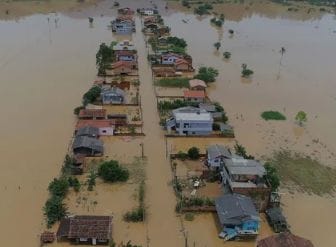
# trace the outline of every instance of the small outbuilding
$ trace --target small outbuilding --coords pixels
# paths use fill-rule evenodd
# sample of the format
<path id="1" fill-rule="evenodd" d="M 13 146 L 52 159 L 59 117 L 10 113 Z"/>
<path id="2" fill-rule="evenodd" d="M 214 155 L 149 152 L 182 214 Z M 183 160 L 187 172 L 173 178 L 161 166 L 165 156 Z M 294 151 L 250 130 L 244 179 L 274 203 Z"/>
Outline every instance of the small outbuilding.
<path id="1" fill-rule="evenodd" d="M 103 144 L 103 142 L 102 141 L 95 138 L 84 136 L 76 136 L 73 143 L 73 151 L 75 155 L 81 154 L 83 155 L 95 157 L 93 156 L 102 156 L 104 151 Z"/>
<path id="2" fill-rule="evenodd" d="M 314 247 L 311 241 L 295 235 L 289 232 L 284 232 L 286 233 L 282 233 L 265 238 L 261 240 L 257 243 L 257 247 Z"/>
<path id="3" fill-rule="evenodd" d="M 271 227 L 273 228 L 274 232 L 278 233 L 288 231 L 288 227 L 286 219 L 284 216 L 280 207 L 273 207 L 275 208 L 270 208 L 265 211 L 267 218 L 268 221 Z"/>
<path id="4" fill-rule="evenodd" d="M 210 169 L 214 170 L 218 170 L 224 167 L 224 160 L 227 159 L 231 158 L 232 155 L 231 154 L 230 150 L 225 147 L 221 145 L 216 144 L 214 145 L 210 145 L 207 149 L 207 157 L 206 164 Z"/>
<path id="5" fill-rule="evenodd" d="M 207 87 L 206 83 L 202 80 L 197 79 L 193 79 L 189 81 L 189 88 L 192 90 L 200 90 L 204 91 Z"/>
<path id="6" fill-rule="evenodd" d="M 75 216 L 73 217 L 65 218 L 61 220 L 57 233 L 57 237 L 58 241 L 67 240 L 73 243 L 80 244 L 89 244 L 96 245 L 100 244 L 108 245 L 112 237 L 112 216 Z"/>
<path id="7" fill-rule="evenodd" d="M 81 110 L 80 111 L 78 117 L 80 119 L 105 119 L 106 115 L 106 109 L 83 109 Z"/>
<path id="8" fill-rule="evenodd" d="M 184 100 L 187 101 L 194 102 L 198 103 L 203 102 L 205 101 L 206 95 L 204 91 L 197 91 L 191 90 L 188 90 L 184 91 Z"/>

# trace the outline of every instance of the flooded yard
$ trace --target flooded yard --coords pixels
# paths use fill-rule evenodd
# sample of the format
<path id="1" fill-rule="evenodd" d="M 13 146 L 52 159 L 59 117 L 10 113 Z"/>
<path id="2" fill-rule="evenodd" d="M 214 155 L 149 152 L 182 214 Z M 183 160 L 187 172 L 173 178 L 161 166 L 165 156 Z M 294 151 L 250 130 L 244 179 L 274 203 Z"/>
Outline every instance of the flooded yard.
<path id="1" fill-rule="evenodd" d="M 171 27 L 171 34 L 185 39 L 188 44 L 188 52 L 193 58 L 193 64 L 196 69 L 203 65 L 212 66 L 219 70 L 219 78 L 207 90 L 208 96 L 222 104 L 229 117 L 229 124 L 234 126 L 236 138 L 255 158 L 263 158 L 271 155 L 273 151 L 283 148 L 301 152 L 331 167 L 335 167 L 336 155 L 335 133 L 336 117 L 335 73 L 336 41 L 335 15 L 331 13 L 321 13 L 317 8 L 309 13 L 306 5 L 296 12 L 289 12 L 286 7 L 263 1 L 256 3 L 218 5 L 216 12 L 226 14 L 223 28 L 216 28 L 210 24 L 211 16 L 196 17 L 192 12 L 171 1 L 168 10 L 164 9 L 166 2 L 156 1 L 165 22 Z M 38 246 L 39 235 L 45 228 L 42 209 L 48 195 L 48 183 L 58 175 L 72 135 L 75 119 L 72 113 L 74 108 L 80 104 L 82 96 L 96 78 L 95 54 L 100 43 L 126 39 L 112 34 L 107 27 L 115 14 L 111 1 L 87 1 L 83 4 L 73 1 L 32 2 L 0 3 L 0 48 L 0 110 L 2 114 L 0 136 L 0 153 L 1 157 L 0 190 L 2 201 L 0 208 L 2 246 Z M 210 214 L 196 215 L 194 221 L 186 221 L 175 214 L 176 199 L 170 186 L 172 175 L 166 152 L 176 153 L 197 146 L 203 154 L 207 146 L 213 144 L 222 144 L 232 148 L 235 143 L 231 138 L 164 138 L 164 131 L 160 128 L 151 71 L 147 61 L 147 49 L 140 29 L 141 21 L 137 17 L 137 33 L 130 37 L 137 47 L 139 55 L 140 94 L 143 110 L 141 115 L 138 107 L 104 106 L 110 113 L 128 114 L 135 123 L 139 115 L 144 123 L 143 130 L 146 137 L 103 137 L 105 144 L 105 158 L 116 159 L 129 164 L 144 151 L 146 158 L 146 203 L 149 213 L 146 224 L 132 224 L 124 222 L 121 215 L 136 205 L 135 195 L 137 186 L 131 183 L 113 186 L 98 182 L 99 191 L 71 192 L 66 201 L 70 212 L 89 214 L 114 214 L 114 235 L 117 242 L 128 241 L 145 246 L 183 246 L 187 235 L 189 246 L 255 246 L 248 242 L 224 243 L 218 236 L 217 216 Z M 332 231 L 336 221 L 336 204 L 334 196 L 315 196 L 282 188 L 282 194 L 284 211 L 293 233 L 308 238 L 318 247 L 331 247 L 334 243 Z M 284 113 L 288 120 L 281 122 L 265 121 L 259 116 L 265 110 L 277 110 Z M 295 115 L 300 109 L 308 113 L 308 120 L 304 127 L 299 127 L 294 120 Z M 151 5 L 149 0 L 132 1 L 128 0 L 121 3 L 122 7 L 145 7 Z M 241 66 L 244 62 L 255 72 L 250 79 L 241 79 Z M 183 89 L 162 89 L 157 91 L 164 96 L 183 92 Z M 260 238 L 272 234 L 263 217 Z M 216 184 L 212 184 L 201 192 L 207 194 L 218 194 Z M 212 44 L 221 41 L 222 47 L 217 52 Z M 225 51 L 232 52 L 230 60 L 222 58 Z M 89 24 L 88 17 L 94 17 L 93 25 Z M 287 50 L 283 55 L 279 52 L 282 46 Z M 229 34 L 228 29 L 234 29 L 234 35 Z M 53 246 L 69 246 L 66 244 L 54 244 Z"/>

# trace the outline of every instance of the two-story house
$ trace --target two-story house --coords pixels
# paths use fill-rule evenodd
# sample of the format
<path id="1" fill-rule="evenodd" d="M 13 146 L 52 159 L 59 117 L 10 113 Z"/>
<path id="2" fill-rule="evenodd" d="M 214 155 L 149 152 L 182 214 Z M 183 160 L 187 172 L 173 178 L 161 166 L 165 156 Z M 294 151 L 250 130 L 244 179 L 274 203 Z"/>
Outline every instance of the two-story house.
<path id="1" fill-rule="evenodd" d="M 232 155 L 231 154 L 230 150 L 225 147 L 221 145 L 215 144 L 216 145 L 212 145 L 208 146 L 206 154 L 207 156 L 205 163 L 211 170 L 219 170 L 223 168 L 225 159 L 230 159 Z"/>
<path id="2" fill-rule="evenodd" d="M 182 107 L 172 111 L 172 118 L 168 119 L 166 123 L 166 126 L 169 133 L 174 130 L 180 135 L 210 135 L 212 131 L 213 119 L 210 113 L 207 112 L 194 107 Z"/>

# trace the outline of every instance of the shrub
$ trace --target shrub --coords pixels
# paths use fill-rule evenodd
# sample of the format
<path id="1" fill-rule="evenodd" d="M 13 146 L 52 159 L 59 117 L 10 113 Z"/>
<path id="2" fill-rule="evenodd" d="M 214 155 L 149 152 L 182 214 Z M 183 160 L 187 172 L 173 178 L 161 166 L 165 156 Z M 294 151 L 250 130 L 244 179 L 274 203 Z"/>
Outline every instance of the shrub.
<path id="1" fill-rule="evenodd" d="M 201 5 L 194 9 L 194 13 L 200 15 L 210 14 L 209 10 L 213 9 L 213 6 L 211 4 L 205 3 Z"/>
<path id="2" fill-rule="evenodd" d="M 242 77 L 248 78 L 246 77 L 248 77 L 254 73 L 252 70 L 248 69 L 246 64 L 242 64 L 242 70 L 241 74 L 242 72 Z"/>
<path id="3" fill-rule="evenodd" d="M 74 111 L 74 115 L 79 115 L 79 113 L 82 109 L 86 109 L 85 108 L 84 106 L 79 106 L 75 108 Z"/>
<path id="4" fill-rule="evenodd" d="M 217 123 L 213 123 L 212 129 L 215 131 L 219 131 L 220 129 L 220 125 Z"/>
<path id="5" fill-rule="evenodd" d="M 92 103 L 100 96 L 101 92 L 101 88 L 97 86 L 94 86 L 90 88 L 83 96 L 83 105 L 87 105 L 88 103 Z"/>
<path id="6" fill-rule="evenodd" d="M 241 145 L 237 143 L 236 143 L 234 147 L 235 151 L 236 154 L 241 156 L 245 158 L 246 159 L 253 159 L 255 158 L 251 155 L 248 155 L 246 150 L 245 147 L 244 147 Z"/>
<path id="7" fill-rule="evenodd" d="M 118 161 L 112 160 L 111 161 L 103 162 L 100 166 L 98 170 L 98 175 L 103 178 L 104 181 L 109 182 L 119 182 L 117 181 L 123 182 L 127 181 L 129 177 L 129 172 L 127 169 L 120 166 Z"/>
<path id="8" fill-rule="evenodd" d="M 227 51 L 223 53 L 224 58 L 226 59 L 230 59 L 231 57 L 231 53 Z"/>
<path id="9" fill-rule="evenodd" d="M 264 167 L 265 167 L 266 172 L 265 179 L 270 183 L 272 190 L 272 191 L 276 191 L 280 185 L 280 178 L 278 174 L 277 169 L 269 163 L 266 163 Z"/>
<path id="10" fill-rule="evenodd" d="M 137 208 L 132 211 L 128 212 L 123 216 L 125 217 L 123 217 L 126 222 L 139 222 L 143 221 L 144 217 L 144 212 L 143 208 Z"/>
<path id="11" fill-rule="evenodd" d="M 277 111 L 264 111 L 261 115 L 261 117 L 265 120 L 286 120 L 286 117 L 281 113 Z"/>
<path id="12" fill-rule="evenodd" d="M 96 179 L 97 175 L 94 171 L 90 171 L 90 173 L 87 178 L 88 190 L 88 191 L 92 191 L 94 186 L 96 185 Z"/>
<path id="13" fill-rule="evenodd" d="M 63 198 L 65 197 L 67 193 L 69 188 L 69 184 L 67 180 L 64 178 L 58 178 L 60 179 L 54 178 L 55 179 L 51 182 L 50 183 L 48 187 L 49 192 L 53 195 L 51 196 L 57 196 L 61 198 Z"/>
<path id="14" fill-rule="evenodd" d="M 202 80 L 208 83 L 210 82 L 214 82 L 215 81 L 217 76 L 218 76 L 218 70 L 215 69 L 211 67 L 200 67 L 198 73 L 194 78 Z"/>
<path id="15" fill-rule="evenodd" d="M 77 193 L 80 189 L 81 185 L 78 179 L 77 178 L 69 177 L 68 180 L 69 186 L 74 188 L 74 189 Z"/>
<path id="16" fill-rule="evenodd" d="M 185 48 L 187 47 L 187 43 L 183 38 L 173 37 L 168 37 L 167 39 L 167 43 L 177 47 Z"/>
<path id="17" fill-rule="evenodd" d="M 295 119 L 299 124 L 301 127 L 303 123 L 307 121 L 307 115 L 304 111 L 300 111 L 296 114 Z"/>
<path id="18" fill-rule="evenodd" d="M 67 210 L 64 203 L 63 202 L 63 198 L 58 196 L 51 196 L 53 197 L 49 198 L 45 204 L 44 209 L 44 214 L 47 218 L 47 223 L 48 227 L 51 227 L 55 222 L 60 220 L 61 219 L 66 216 L 66 212 Z"/>
<path id="19" fill-rule="evenodd" d="M 194 214 L 189 212 L 187 212 L 184 217 L 185 219 L 185 220 L 189 221 L 193 221 L 194 219 Z"/>
<path id="20" fill-rule="evenodd" d="M 191 147 L 188 151 L 188 156 L 190 159 L 195 160 L 199 159 L 200 155 L 199 153 L 199 149 L 196 147 Z"/>
<path id="21" fill-rule="evenodd" d="M 180 151 L 176 154 L 176 158 L 177 158 L 184 161 L 185 160 L 188 158 L 188 154 L 181 151 Z"/>

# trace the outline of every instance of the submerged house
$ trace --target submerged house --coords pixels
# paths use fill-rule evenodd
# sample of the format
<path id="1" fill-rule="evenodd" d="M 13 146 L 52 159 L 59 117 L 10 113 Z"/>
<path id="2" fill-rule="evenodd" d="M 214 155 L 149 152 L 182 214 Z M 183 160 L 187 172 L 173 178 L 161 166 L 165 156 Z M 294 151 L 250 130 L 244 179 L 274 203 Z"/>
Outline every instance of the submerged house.
<path id="1" fill-rule="evenodd" d="M 119 61 L 112 64 L 113 75 L 128 75 L 132 73 L 133 71 L 137 69 L 137 63 L 133 61 Z"/>
<path id="2" fill-rule="evenodd" d="M 125 100 L 125 91 L 122 90 L 122 89 L 115 87 L 110 88 L 112 89 L 107 89 L 102 91 L 101 94 L 102 103 L 105 105 L 108 104 L 123 104 Z"/>
<path id="3" fill-rule="evenodd" d="M 166 121 L 166 127 L 169 134 L 173 129 L 180 135 L 210 135 L 212 132 L 213 119 L 210 113 L 206 112 L 194 107 L 182 107 L 172 111 L 172 117 Z"/>
<path id="4" fill-rule="evenodd" d="M 254 238 L 258 235 L 259 231 L 260 223 L 260 218 L 258 213 L 252 201 L 249 197 L 243 195 L 235 194 L 225 194 L 215 200 L 215 204 L 217 213 L 222 230 L 219 236 L 227 240 L 232 240 L 236 238 Z"/>
<path id="5" fill-rule="evenodd" d="M 116 51 L 126 50 L 131 51 L 136 51 L 135 45 L 130 41 L 128 40 L 124 40 L 120 42 L 113 46 L 113 50 Z"/>
<path id="6" fill-rule="evenodd" d="M 116 126 L 121 126 L 125 125 L 125 121 L 121 121 L 123 122 L 113 119 L 105 119 L 103 120 L 79 120 L 76 125 L 76 130 L 78 130 L 84 127 L 89 126 L 96 128 L 98 128 L 99 132 L 99 136 L 110 136 L 114 135 L 114 131 Z"/>
<path id="7" fill-rule="evenodd" d="M 130 8 L 126 7 L 124 8 L 122 8 L 118 9 L 118 14 L 123 15 L 134 15 L 135 13 L 135 11 Z"/>
<path id="8" fill-rule="evenodd" d="M 102 141 L 92 137 L 82 136 L 76 136 L 74 140 L 72 148 L 73 150 L 74 155 L 82 154 L 90 157 L 101 156 L 103 155 L 104 150 Z"/>
<path id="9" fill-rule="evenodd" d="M 73 243 L 78 244 L 83 244 L 102 245 L 100 244 L 108 245 L 112 237 L 112 216 L 75 216 L 73 217 L 65 218 L 61 220 L 56 236 L 57 236 L 58 241 L 67 240 Z"/>
<path id="10" fill-rule="evenodd" d="M 175 69 L 172 67 L 160 67 L 154 66 L 156 67 L 152 67 L 152 69 L 154 76 L 159 77 L 172 77 L 179 76 L 176 73 Z"/>
<path id="11" fill-rule="evenodd" d="M 265 238 L 257 242 L 257 247 L 314 247 L 311 241 L 295 235 L 289 232 L 284 232 L 286 233 L 282 233 Z"/>
<path id="12" fill-rule="evenodd" d="M 112 31 L 117 33 L 120 34 L 128 34 L 132 33 L 136 31 L 134 18 L 131 16 L 122 16 L 117 18 L 111 22 Z"/>
<path id="13" fill-rule="evenodd" d="M 137 60 L 137 55 L 135 51 L 125 50 L 119 50 L 115 52 L 115 56 L 117 61 L 131 61 L 136 62 Z"/>
<path id="14" fill-rule="evenodd" d="M 140 9 L 141 8 L 137 9 L 137 12 L 142 15 L 150 16 L 152 15 L 156 15 L 158 14 L 158 10 L 153 8 L 142 8 Z"/>
<path id="15" fill-rule="evenodd" d="M 231 158 L 232 155 L 231 154 L 230 150 L 225 147 L 221 145 L 216 144 L 214 145 L 210 145 L 207 149 L 206 155 L 207 157 L 205 164 L 212 170 L 218 170 L 223 168 L 224 164 L 224 160 L 227 159 Z"/>
<path id="16" fill-rule="evenodd" d="M 89 137 L 98 138 L 99 136 L 99 129 L 96 127 L 91 126 L 87 125 L 87 126 L 82 127 L 77 130 L 76 131 L 76 136 L 85 136 Z"/>
<path id="17" fill-rule="evenodd" d="M 229 185 L 233 192 L 242 192 L 243 189 L 248 188 L 267 188 L 263 177 L 266 173 L 264 166 L 259 162 L 255 160 L 245 159 L 242 157 L 236 155 L 224 161 L 225 164 L 221 174 L 222 175 L 223 183 Z"/>

